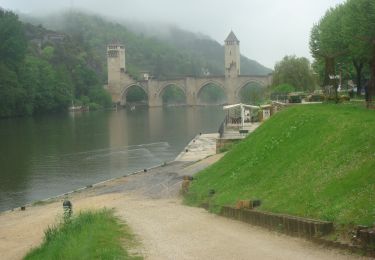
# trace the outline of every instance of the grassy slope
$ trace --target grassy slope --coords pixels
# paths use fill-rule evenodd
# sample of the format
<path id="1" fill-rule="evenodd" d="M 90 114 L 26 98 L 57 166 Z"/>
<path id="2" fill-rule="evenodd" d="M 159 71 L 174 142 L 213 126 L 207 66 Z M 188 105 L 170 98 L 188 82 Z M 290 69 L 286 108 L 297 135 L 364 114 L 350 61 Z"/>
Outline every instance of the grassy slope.
<path id="1" fill-rule="evenodd" d="M 133 236 L 125 225 L 119 223 L 119 220 L 113 216 L 113 211 L 102 210 L 95 212 L 84 212 L 67 224 L 61 224 L 60 226 L 47 229 L 44 242 L 40 247 L 32 250 L 24 259 L 142 259 L 141 257 L 129 256 L 127 252 L 122 246 L 123 243 L 132 244 Z"/>
<path id="2" fill-rule="evenodd" d="M 372 224 L 375 220 L 375 112 L 350 104 L 336 105 L 313 105 L 295 106 L 280 112 L 262 125 L 244 141 L 235 146 L 222 160 L 197 175 L 197 181 L 193 182 L 191 189 L 185 200 L 188 204 L 197 205 L 208 200 L 208 189 L 215 189 L 216 193 L 211 199 L 214 204 L 218 205 L 233 204 L 239 199 L 258 198 L 262 200 L 262 210 L 284 213 L 333 221 L 343 224 L 351 223 L 362 224 Z"/>

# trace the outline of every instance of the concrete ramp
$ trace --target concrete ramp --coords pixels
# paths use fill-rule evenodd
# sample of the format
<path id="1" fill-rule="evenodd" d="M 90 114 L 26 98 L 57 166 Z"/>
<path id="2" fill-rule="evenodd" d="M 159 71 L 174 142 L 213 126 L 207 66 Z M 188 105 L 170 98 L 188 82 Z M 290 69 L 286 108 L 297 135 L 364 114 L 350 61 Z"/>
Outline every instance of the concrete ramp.
<path id="1" fill-rule="evenodd" d="M 218 137 L 219 139 L 219 134 L 217 133 L 210 133 L 208 134 L 204 134 L 198 135 L 191 140 L 190 142 L 184 149 L 176 158 L 175 161 L 197 161 L 205 158 L 212 155 L 216 154 L 216 141 Z"/>

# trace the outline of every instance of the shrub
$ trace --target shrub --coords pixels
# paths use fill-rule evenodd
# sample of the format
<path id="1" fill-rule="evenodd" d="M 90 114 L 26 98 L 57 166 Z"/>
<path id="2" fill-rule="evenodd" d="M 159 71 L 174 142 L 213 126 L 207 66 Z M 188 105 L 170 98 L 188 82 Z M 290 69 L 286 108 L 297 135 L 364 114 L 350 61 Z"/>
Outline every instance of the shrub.
<path id="1" fill-rule="evenodd" d="M 290 93 L 295 91 L 296 90 L 295 87 L 289 84 L 280 84 L 273 88 L 272 92 L 275 93 Z"/>
<path id="2" fill-rule="evenodd" d="M 301 95 L 289 95 L 288 98 L 289 103 L 300 103 L 302 102 L 302 98 Z"/>
<path id="3" fill-rule="evenodd" d="M 104 108 L 99 104 L 91 102 L 91 103 L 88 104 L 89 108 L 90 111 L 99 110 Z"/>
<path id="4" fill-rule="evenodd" d="M 319 102 L 324 100 L 324 95 L 320 94 L 314 94 L 316 93 L 312 94 L 307 97 L 307 101 L 312 102 Z"/>

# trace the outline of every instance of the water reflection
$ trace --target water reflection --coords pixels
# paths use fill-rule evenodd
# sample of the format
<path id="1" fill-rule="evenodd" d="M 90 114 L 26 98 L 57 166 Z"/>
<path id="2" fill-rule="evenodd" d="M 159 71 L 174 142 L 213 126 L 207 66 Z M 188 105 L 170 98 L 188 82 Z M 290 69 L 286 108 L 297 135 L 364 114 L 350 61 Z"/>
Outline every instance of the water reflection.
<path id="1" fill-rule="evenodd" d="M 30 118 L 0 119 L 0 210 L 4 210 L 30 202 L 59 194 L 110 178 L 125 175 L 134 171 L 173 160 L 191 138 L 200 132 L 216 132 L 223 117 L 221 107 L 202 107 L 148 108 L 144 107 L 131 111 L 125 110 L 55 115 Z"/>

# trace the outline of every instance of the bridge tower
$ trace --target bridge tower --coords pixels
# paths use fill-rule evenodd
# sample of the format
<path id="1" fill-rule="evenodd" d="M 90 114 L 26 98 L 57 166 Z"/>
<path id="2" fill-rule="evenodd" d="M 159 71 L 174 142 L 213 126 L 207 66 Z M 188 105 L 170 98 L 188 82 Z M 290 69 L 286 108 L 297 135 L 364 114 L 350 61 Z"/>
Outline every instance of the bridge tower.
<path id="1" fill-rule="evenodd" d="M 107 53 L 108 75 L 108 83 L 113 82 L 116 80 L 119 80 L 119 76 L 120 74 L 125 72 L 126 71 L 125 62 L 125 49 L 124 45 L 120 44 L 109 44 L 107 47 Z"/>
<path id="2" fill-rule="evenodd" d="M 121 85 L 122 79 L 126 71 L 125 62 L 125 49 L 124 45 L 120 44 L 108 44 L 107 47 L 107 54 L 108 76 L 108 89 L 112 96 L 112 101 L 117 101 L 121 100 L 120 93 L 121 95 Z"/>
<path id="3" fill-rule="evenodd" d="M 225 40 L 225 78 L 231 78 L 236 77 L 241 74 L 240 73 L 240 54 L 239 41 L 233 32 L 234 31 L 231 31 L 228 36 Z"/>

